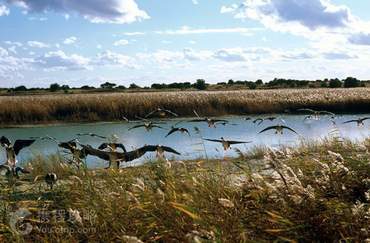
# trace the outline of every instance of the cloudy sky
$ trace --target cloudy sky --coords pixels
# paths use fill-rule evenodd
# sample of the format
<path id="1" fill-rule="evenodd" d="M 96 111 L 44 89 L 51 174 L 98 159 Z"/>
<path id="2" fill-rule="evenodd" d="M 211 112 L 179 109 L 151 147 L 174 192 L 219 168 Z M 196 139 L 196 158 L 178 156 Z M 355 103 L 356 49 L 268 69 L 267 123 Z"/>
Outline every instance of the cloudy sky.
<path id="1" fill-rule="evenodd" d="M 46 86 L 53 82 L 75 86 L 86 85 L 97 85 L 104 81 L 111 81 L 125 85 L 135 82 L 141 85 L 148 85 L 154 82 L 194 81 L 198 78 L 203 78 L 212 83 L 230 79 L 253 80 L 260 78 L 267 81 L 275 77 L 305 79 L 311 79 L 353 76 L 363 79 L 370 79 L 370 1 L 326 0 L 135 0 L 0 0 L 0 87 L 11 87 L 25 84 L 27 87 Z"/>

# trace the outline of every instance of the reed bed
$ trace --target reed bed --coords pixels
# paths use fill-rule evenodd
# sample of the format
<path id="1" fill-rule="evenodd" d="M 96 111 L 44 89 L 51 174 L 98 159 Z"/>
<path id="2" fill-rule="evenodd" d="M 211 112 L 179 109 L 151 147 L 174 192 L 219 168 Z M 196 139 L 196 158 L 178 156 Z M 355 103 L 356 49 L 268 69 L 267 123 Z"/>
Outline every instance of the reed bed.
<path id="1" fill-rule="evenodd" d="M 293 111 L 300 108 L 311 108 L 327 110 L 335 112 L 370 112 L 370 88 L 358 88 L 354 89 L 300 89 L 266 90 L 220 91 L 195 91 L 173 92 L 123 93 L 93 94 L 65 94 L 26 96 L 0 96 L 0 125 L 34 124 L 38 123 L 73 122 L 118 121 L 124 115 L 130 119 L 137 115 L 143 116 L 157 107 L 163 107 L 175 111 L 181 116 L 194 116 L 193 109 L 197 110 L 201 115 L 211 116 L 268 113 L 280 113 L 288 110 Z"/>
<path id="2" fill-rule="evenodd" d="M 266 150 L 248 154 L 240 153 L 240 158 L 217 161 L 156 161 L 137 167 L 118 170 L 75 170 L 61 161 L 61 157 L 37 158 L 29 162 L 34 172 L 16 185 L 4 181 L 0 191 L 0 242 L 7 242 L 197 242 L 370 242 L 370 220 L 370 140 L 361 143 L 333 140 L 319 143 L 303 143 L 299 148 L 282 148 L 278 150 Z M 26 208 L 31 214 L 25 217 L 19 227 L 29 224 L 33 226 L 33 231 L 22 236 L 9 225 L 9 213 L 20 208 Z M 54 190 L 47 190 L 42 180 L 34 182 L 38 175 L 43 175 L 48 172 L 56 172 L 60 179 Z M 46 211 L 51 219 L 43 222 L 37 214 L 41 210 Z M 57 213 L 63 208 L 67 213 L 58 220 Z M 52 231 L 61 227 L 64 231 Z"/>

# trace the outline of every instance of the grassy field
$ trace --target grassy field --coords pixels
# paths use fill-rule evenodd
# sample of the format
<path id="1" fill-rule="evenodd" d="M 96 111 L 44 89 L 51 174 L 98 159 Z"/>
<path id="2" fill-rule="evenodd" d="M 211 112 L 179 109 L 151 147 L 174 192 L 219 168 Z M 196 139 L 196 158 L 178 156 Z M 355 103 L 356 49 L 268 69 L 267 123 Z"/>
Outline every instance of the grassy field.
<path id="1" fill-rule="evenodd" d="M 161 107 L 173 110 L 181 116 L 194 116 L 193 112 L 194 108 L 202 115 L 215 116 L 231 114 L 266 113 L 277 113 L 305 107 L 328 110 L 335 112 L 370 112 L 370 88 L 358 88 L 354 89 L 300 89 L 266 90 L 222 91 L 155 92 L 98 94 L 67 94 L 20 96 L 0 96 L 0 125 L 34 124 L 38 123 L 73 122 L 118 121 L 124 115 L 130 119 L 137 115 L 143 116 L 157 107 Z"/>
<path id="2" fill-rule="evenodd" d="M 370 216 L 370 138 L 362 143 L 340 142 L 335 140 L 318 143 L 303 143 L 299 148 L 282 148 L 279 152 L 260 148 L 241 155 L 239 159 L 226 159 L 222 161 L 157 161 L 138 167 L 119 170 L 76 170 L 61 161 L 61 157 L 36 158 L 27 165 L 33 168 L 32 174 L 24 176 L 17 182 L 1 180 L 0 195 L 0 242 L 7 242 L 155 242 L 340 242 L 368 242 L 370 238 L 369 220 Z M 53 190 L 49 190 L 38 175 L 44 175 L 48 172 L 55 172 L 60 179 Z M 26 209 L 29 214 L 12 227 L 13 212 L 20 208 Z M 31 232 L 21 236 L 18 231 L 33 227 Z"/>

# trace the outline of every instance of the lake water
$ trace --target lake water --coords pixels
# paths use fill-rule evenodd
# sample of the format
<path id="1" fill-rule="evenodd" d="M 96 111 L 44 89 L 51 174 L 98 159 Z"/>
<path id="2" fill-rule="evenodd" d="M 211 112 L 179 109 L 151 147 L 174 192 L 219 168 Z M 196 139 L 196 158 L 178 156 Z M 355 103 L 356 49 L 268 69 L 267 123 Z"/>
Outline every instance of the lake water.
<path id="1" fill-rule="evenodd" d="M 200 138 L 220 139 L 221 136 L 228 140 L 252 141 L 254 143 L 231 146 L 246 152 L 253 147 L 262 145 L 276 147 L 283 145 L 295 146 L 303 139 L 314 140 L 320 139 L 338 134 L 342 137 L 350 139 L 354 141 L 360 141 L 370 136 L 370 120 L 365 121 L 365 127 L 358 127 L 356 123 L 343 124 L 343 122 L 351 119 L 355 119 L 370 115 L 343 115 L 336 118 L 336 127 L 328 117 L 321 117 L 320 120 L 309 120 L 303 121 L 304 115 L 282 115 L 281 118 L 285 121 L 285 125 L 289 126 L 298 132 L 300 136 L 285 130 L 283 135 L 275 135 L 274 131 L 269 131 L 262 134 L 257 134 L 263 129 L 271 125 L 275 125 L 282 122 L 278 121 L 265 121 L 260 125 L 255 124 L 251 121 L 255 118 L 264 116 L 249 116 L 253 119 L 245 122 L 244 117 L 222 117 L 229 120 L 231 125 L 217 125 L 217 128 L 209 128 L 206 123 L 191 123 L 185 118 L 178 126 L 188 128 L 191 134 L 190 138 L 187 134 L 175 133 L 166 138 L 167 130 L 153 128 L 149 133 L 143 128 L 127 130 L 138 123 L 110 123 L 78 124 L 13 128 L 0 129 L 0 136 L 3 135 L 14 141 L 17 139 L 26 139 L 30 137 L 51 136 L 56 138 L 61 141 L 68 141 L 76 137 L 76 133 L 94 133 L 105 136 L 112 136 L 114 133 L 126 147 L 128 151 L 142 146 L 145 144 L 160 144 L 172 147 L 181 153 L 181 156 L 165 155 L 170 159 L 174 158 L 184 160 L 194 159 L 207 156 L 210 158 L 219 158 L 236 156 L 236 152 L 232 150 L 224 151 L 221 144 L 205 141 Z M 22 162 L 38 154 L 50 154 L 63 151 L 58 148 L 54 142 L 45 140 L 35 142 L 32 146 L 21 151 L 18 157 L 18 161 Z M 97 147 L 105 140 L 92 137 L 80 137 L 78 141 Z M 105 167 L 108 163 L 94 157 L 88 156 L 87 163 L 89 167 Z M 154 158 L 154 153 L 147 153 L 144 157 L 128 164 L 130 165 Z M 166 124 L 160 124 L 167 129 L 181 120 L 165 120 Z M 0 155 L 0 161 L 5 161 L 5 151 L 0 147 L 2 151 Z M 195 132 L 194 126 L 199 128 L 200 134 Z"/>

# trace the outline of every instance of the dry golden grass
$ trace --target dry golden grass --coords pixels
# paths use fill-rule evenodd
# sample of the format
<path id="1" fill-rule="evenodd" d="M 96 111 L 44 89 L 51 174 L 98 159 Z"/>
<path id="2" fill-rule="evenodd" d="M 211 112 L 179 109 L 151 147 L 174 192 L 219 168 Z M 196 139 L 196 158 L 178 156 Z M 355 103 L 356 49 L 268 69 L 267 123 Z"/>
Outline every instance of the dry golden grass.
<path id="1" fill-rule="evenodd" d="M 159 92 L 137 93 L 88 94 L 61 94 L 51 95 L 0 97 L 0 125 L 58 122 L 112 121 L 120 120 L 123 114 L 130 119 L 137 115 L 143 115 L 158 107 L 162 107 L 173 110 L 183 116 L 192 116 L 195 108 L 200 114 L 212 116 L 231 114 L 264 113 L 276 113 L 306 107 L 329 110 L 339 112 L 370 112 L 370 88 L 357 88 L 355 89 L 300 89 L 266 90 L 222 91 Z"/>
<path id="2" fill-rule="evenodd" d="M 298 148 L 285 148 L 278 151 L 263 151 L 264 156 L 257 161 L 249 159 L 262 152 L 244 155 L 237 159 L 225 161 L 193 162 L 153 162 L 139 167 L 116 170 L 75 170 L 63 163 L 59 157 L 37 158 L 32 161 L 33 173 L 24 177 L 17 187 L 4 181 L 0 190 L 0 241 L 11 242 L 142 242 L 221 242 L 368 242 L 370 235 L 369 221 L 370 215 L 370 162 L 369 158 L 370 140 L 356 144 L 348 141 L 340 142 L 334 140 L 311 144 L 304 144 Z M 33 232 L 23 236 L 14 231 L 9 224 L 10 213 L 20 208 L 26 208 L 32 214 L 24 218 L 24 222 L 33 225 Z M 54 171 L 61 179 L 52 191 L 46 189 L 44 182 L 33 182 L 36 175 Z M 42 221 L 37 213 L 42 210 L 52 213 L 47 216 L 50 221 Z M 54 214 L 62 209 L 71 212 L 58 220 Z M 39 229 L 61 229 L 65 231 L 49 233 Z M 84 217 L 86 212 L 91 212 L 93 217 Z M 270 170 L 261 170 L 267 166 Z"/>

